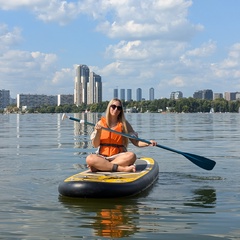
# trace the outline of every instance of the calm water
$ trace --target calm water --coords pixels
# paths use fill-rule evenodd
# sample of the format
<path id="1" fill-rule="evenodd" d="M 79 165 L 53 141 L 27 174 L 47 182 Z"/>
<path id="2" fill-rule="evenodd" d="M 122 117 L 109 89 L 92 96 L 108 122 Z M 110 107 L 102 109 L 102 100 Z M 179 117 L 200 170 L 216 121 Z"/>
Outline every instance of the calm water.
<path id="1" fill-rule="evenodd" d="M 82 199 L 73 201 L 68 199 L 59 197 L 57 185 L 67 177 L 83 170 L 86 155 L 92 151 L 88 136 L 92 131 L 91 127 L 80 127 L 78 123 L 68 120 L 62 122 L 60 114 L 50 114 L 0 115 L 0 179 L 1 185 L 0 204 L 0 239 L 74 239 L 78 238 L 99 239 L 106 237 L 132 239 L 194 239 L 240 239 L 240 187 L 239 183 L 240 175 L 240 149 L 239 145 L 240 135 L 240 114 L 226 114 L 126 114 L 127 118 L 138 132 L 140 137 L 146 139 L 156 139 L 159 144 L 179 150 L 204 156 L 216 161 L 218 165 L 211 171 L 206 171 L 198 167 L 181 155 L 177 154 L 155 147 L 140 149 L 130 145 L 130 149 L 135 151 L 140 156 L 148 156 L 154 158 L 159 164 L 160 170 L 159 179 L 150 190 L 141 195 L 125 199 L 91 200 Z M 74 117 L 85 118 L 91 122 L 96 122 L 99 116 L 95 114 L 82 114 Z"/>

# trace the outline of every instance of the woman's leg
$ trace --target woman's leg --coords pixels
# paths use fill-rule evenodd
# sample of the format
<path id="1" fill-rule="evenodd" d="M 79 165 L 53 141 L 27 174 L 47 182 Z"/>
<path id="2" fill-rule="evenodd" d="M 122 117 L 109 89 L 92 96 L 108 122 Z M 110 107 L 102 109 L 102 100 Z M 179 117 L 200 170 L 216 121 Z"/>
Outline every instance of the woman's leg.
<path id="1" fill-rule="evenodd" d="M 133 165 L 136 159 L 136 155 L 133 153 L 127 152 L 118 156 L 112 161 L 110 162 L 101 156 L 100 156 L 96 154 L 91 154 L 87 156 L 86 161 L 87 164 L 92 171 L 98 171 L 96 170 L 105 171 L 112 171 L 114 163 L 118 165 L 117 170 L 117 171 L 130 172 L 135 172 L 135 166 Z"/>
<path id="2" fill-rule="evenodd" d="M 132 152 L 123 152 L 125 153 L 121 153 L 114 158 L 111 162 L 115 164 L 118 164 L 120 166 L 129 166 L 134 164 L 136 160 L 136 154 Z"/>

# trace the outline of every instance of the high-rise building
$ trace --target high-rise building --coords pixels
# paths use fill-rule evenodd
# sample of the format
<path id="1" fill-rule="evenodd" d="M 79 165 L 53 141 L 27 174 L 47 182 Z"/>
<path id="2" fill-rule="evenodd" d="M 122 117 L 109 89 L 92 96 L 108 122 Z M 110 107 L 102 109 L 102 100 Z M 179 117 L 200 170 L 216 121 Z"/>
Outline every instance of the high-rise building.
<path id="1" fill-rule="evenodd" d="M 125 101 L 125 89 L 120 89 L 120 99 L 121 101 Z"/>
<path id="2" fill-rule="evenodd" d="M 151 87 L 149 90 L 149 100 L 152 101 L 154 100 L 154 88 Z"/>
<path id="3" fill-rule="evenodd" d="M 118 89 L 114 89 L 113 98 L 118 98 Z"/>
<path id="4" fill-rule="evenodd" d="M 197 91 L 193 94 L 193 98 L 199 99 L 212 100 L 213 100 L 213 91 L 209 89 L 204 90 Z"/>
<path id="5" fill-rule="evenodd" d="M 127 89 L 127 101 L 131 101 L 132 99 L 132 89 Z"/>
<path id="6" fill-rule="evenodd" d="M 236 92 L 236 100 L 240 100 L 240 92 Z"/>
<path id="7" fill-rule="evenodd" d="M 101 76 L 99 75 L 95 75 L 95 88 L 94 86 L 95 90 L 95 99 L 94 97 L 95 102 L 93 103 L 98 103 L 102 102 L 102 83 Z"/>
<path id="8" fill-rule="evenodd" d="M 0 91 L 0 109 L 2 109 L 10 105 L 10 91 L 8 90 L 3 90 L 5 89 L 1 90 Z"/>
<path id="9" fill-rule="evenodd" d="M 177 91 L 175 92 L 171 92 L 170 97 L 170 99 L 175 99 L 175 100 L 183 98 L 183 93 L 181 91 Z"/>
<path id="10" fill-rule="evenodd" d="M 90 72 L 90 74 L 89 81 L 87 85 L 88 85 L 88 97 L 87 104 L 90 104 L 102 102 L 102 87 L 101 76 L 98 75 L 93 72 Z"/>
<path id="11" fill-rule="evenodd" d="M 217 99 L 222 99 L 223 98 L 223 94 L 221 93 L 214 93 L 214 100 Z"/>
<path id="12" fill-rule="evenodd" d="M 137 88 L 136 93 L 136 101 L 141 101 L 142 99 L 142 89 L 141 88 Z"/>
<path id="13" fill-rule="evenodd" d="M 224 98 L 228 101 L 236 100 L 236 92 L 225 92 L 224 94 Z"/>
<path id="14" fill-rule="evenodd" d="M 102 101 L 102 87 L 101 76 L 98 75 L 93 72 L 90 72 L 88 66 L 86 65 L 78 65 L 76 69 L 75 83 L 74 90 L 74 104 L 78 106 L 84 103 L 87 104 L 97 103 Z"/>
<path id="15" fill-rule="evenodd" d="M 207 90 L 203 90 L 203 99 L 209 100 L 213 100 L 213 91 L 209 89 L 205 89 Z"/>
<path id="16" fill-rule="evenodd" d="M 87 84 L 89 80 L 89 69 L 87 65 L 78 65 L 76 69 L 75 85 L 74 90 L 74 104 L 78 106 L 82 104 L 83 103 L 87 103 Z"/>

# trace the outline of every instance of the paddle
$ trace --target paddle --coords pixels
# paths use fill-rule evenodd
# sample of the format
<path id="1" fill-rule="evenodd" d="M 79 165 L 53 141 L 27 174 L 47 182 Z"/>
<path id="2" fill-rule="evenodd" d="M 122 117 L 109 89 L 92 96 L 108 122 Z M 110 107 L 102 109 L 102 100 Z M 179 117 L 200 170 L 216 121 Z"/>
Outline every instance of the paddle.
<path id="1" fill-rule="evenodd" d="M 158 144 L 155 146 L 172 152 L 174 152 L 182 155 L 185 157 L 193 163 L 198 166 L 206 170 L 212 170 L 214 167 L 216 163 L 216 162 L 210 159 L 206 158 L 202 156 L 197 155 L 177 150 Z M 135 136 L 128 134 L 116 131 L 109 128 L 102 127 L 102 129 L 121 135 L 125 137 L 150 144 L 151 144 L 151 142 L 147 140 L 139 138 Z M 62 119 L 63 121 L 66 117 L 67 118 L 74 121 L 80 122 L 81 124 L 85 124 L 93 126 L 95 126 L 95 124 L 87 121 L 78 119 L 73 117 L 68 116 L 65 114 L 63 114 Z"/>

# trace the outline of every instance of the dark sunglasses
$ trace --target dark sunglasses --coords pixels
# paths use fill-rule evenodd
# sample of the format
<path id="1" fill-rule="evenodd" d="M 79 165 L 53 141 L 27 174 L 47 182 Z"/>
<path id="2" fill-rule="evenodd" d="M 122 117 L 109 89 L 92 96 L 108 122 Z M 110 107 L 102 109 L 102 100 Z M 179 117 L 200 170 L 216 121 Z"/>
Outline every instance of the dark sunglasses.
<path id="1" fill-rule="evenodd" d="M 113 104 L 114 105 L 109 106 L 114 110 L 117 108 L 118 111 L 121 111 L 122 110 L 122 106 L 117 106 Z"/>

